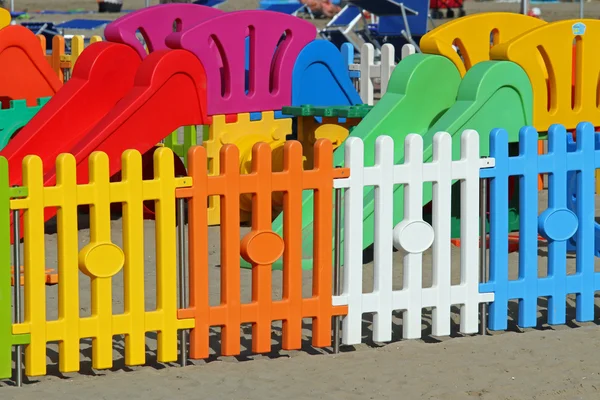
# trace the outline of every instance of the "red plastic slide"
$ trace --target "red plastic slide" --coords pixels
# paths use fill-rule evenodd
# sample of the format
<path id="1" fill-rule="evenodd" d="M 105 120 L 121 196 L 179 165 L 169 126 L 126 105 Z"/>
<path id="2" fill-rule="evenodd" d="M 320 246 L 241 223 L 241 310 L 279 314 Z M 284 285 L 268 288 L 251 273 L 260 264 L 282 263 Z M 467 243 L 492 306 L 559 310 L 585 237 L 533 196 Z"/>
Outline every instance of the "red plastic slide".
<path id="1" fill-rule="evenodd" d="M 67 151 L 76 157 L 78 183 L 86 183 L 88 179 L 88 157 L 95 151 L 103 151 L 109 156 L 111 176 L 121 170 L 121 154 L 128 149 L 136 149 L 143 154 L 151 150 L 170 133 L 181 126 L 198 125 L 205 124 L 207 120 L 206 111 L 206 77 L 204 68 L 196 56 L 184 50 L 165 50 L 152 53 L 142 62 L 136 74 L 133 86 L 123 98 L 90 130 L 82 137 L 78 137 L 77 143 Z M 44 176 L 44 186 L 50 186 L 56 183 L 56 170 L 52 166 Z M 79 102 L 91 101 L 96 95 L 92 89 L 80 95 Z M 45 216 L 47 220 L 54 216 L 56 210 L 47 208 Z M 64 103 L 73 104 L 72 100 L 65 98 Z M 49 151 L 43 157 L 48 158 Z M 56 148 L 51 152 L 56 154 Z"/>
<path id="2" fill-rule="evenodd" d="M 134 79 L 141 60 L 135 50 L 126 45 L 103 42 L 92 45 L 83 52 L 78 61 L 72 77 L 63 87 L 8 144 L 0 153 L 9 160 L 10 185 L 21 185 L 21 162 L 25 156 L 33 154 L 41 157 L 44 165 L 44 172 L 52 171 L 57 156 L 62 153 L 70 152 L 82 139 L 133 87 Z"/>
<path id="3" fill-rule="evenodd" d="M 19 25 L 10 25 L 0 30 L 0 68 L 2 72 L 0 76 L 0 101 L 4 108 L 8 108 L 10 100 L 26 99 L 29 106 L 37 105 L 37 98 L 53 96 L 61 87 L 62 83 L 47 61 L 39 41 L 31 31 Z"/>
<path id="4" fill-rule="evenodd" d="M 182 126 L 205 124 L 207 120 L 206 111 L 206 76 L 204 68 L 196 56 L 186 50 L 162 50 L 150 54 L 142 63 L 135 78 L 134 86 L 128 94 L 70 151 L 76 158 L 78 166 L 77 175 L 81 182 L 87 182 L 88 168 L 87 158 L 94 151 L 106 152 L 111 161 L 110 170 L 112 175 L 121 170 L 121 154 L 128 149 L 134 149 L 144 153 L 150 150 L 170 133 Z M 45 182 L 49 183 L 54 181 L 54 170 L 46 176 Z"/>

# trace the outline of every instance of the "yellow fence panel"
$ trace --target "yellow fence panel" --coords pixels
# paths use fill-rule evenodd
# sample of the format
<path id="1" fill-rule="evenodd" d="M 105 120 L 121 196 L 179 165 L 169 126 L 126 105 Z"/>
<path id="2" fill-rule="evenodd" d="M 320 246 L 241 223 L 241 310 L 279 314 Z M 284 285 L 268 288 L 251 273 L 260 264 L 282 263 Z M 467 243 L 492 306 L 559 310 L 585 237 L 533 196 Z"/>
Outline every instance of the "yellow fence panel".
<path id="1" fill-rule="evenodd" d="M 151 331 L 158 331 L 158 362 L 176 361 L 178 352 L 177 330 L 193 328 L 194 320 L 177 320 L 175 188 L 190 187 L 192 178 L 175 178 L 173 153 L 169 149 L 161 148 L 154 154 L 154 179 L 143 181 L 142 176 L 142 157 L 138 151 L 126 151 L 122 157 L 123 173 L 121 182 L 110 182 L 109 160 L 106 154 L 98 152 L 92 154 L 89 163 L 89 183 L 77 185 L 76 162 L 72 155 L 64 154 L 58 157 L 56 164 L 57 180 L 55 187 L 44 187 L 42 162 L 37 156 L 28 156 L 23 163 L 24 185 L 29 188 L 28 197 L 11 200 L 11 208 L 24 210 L 25 322 L 13 325 L 14 334 L 31 333 L 31 341 L 26 350 L 26 374 L 30 376 L 44 375 L 46 371 L 46 346 L 49 341 L 59 341 L 59 369 L 63 372 L 79 371 L 79 351 L 81 338 L 92 338 L 93 368 L 100 369 L 112 367 L 113 335 L 126 335 L 125 362 L 128 366 L 145 364 L 145 333 Z M 44 210 L 48 207 L 57 207 L 59 295 L 57 320 L 47 322 L 44 273 L 45 259 Z M 157 290 L 155 311 L 145 311 L 144 292 L 144 246 L 143 203 L 148 200 L 155 201 L 156 213 L 155 249 Z M 111 203 L 123 203 L 123 249 L 114 244 L 111 235 Z M 80 317 L 79 294 L 79 270 L 90 278 L 92 311 L 90 317 Z M 112 303 L 112 278 L 123 269 L 125 311 L 121 314 L 114 314 Z M 80 243 L 78 236 L 78 206 L 89 205 L 90 221 L 90 243 Z"/>

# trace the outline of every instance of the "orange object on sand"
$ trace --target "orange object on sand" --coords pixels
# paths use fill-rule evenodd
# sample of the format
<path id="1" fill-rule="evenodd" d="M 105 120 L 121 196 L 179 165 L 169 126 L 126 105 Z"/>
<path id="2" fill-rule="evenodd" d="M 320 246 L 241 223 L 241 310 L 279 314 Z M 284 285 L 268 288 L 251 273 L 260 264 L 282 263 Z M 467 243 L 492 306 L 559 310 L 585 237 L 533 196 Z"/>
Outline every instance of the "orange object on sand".
<path id="1" fill-rule="evenodd" d="M 45 281 L 46 285 L 54 285 L 58 283 L 58 275 L 55 271 L 55 269 L 46 269 L 45 272 Z M 20 285 L 23 286 L 24 284 L 24 276 L 23 274 L 24 270 L 22 265 L 20 268 L 21 277 L 20 275 Z M 11 285 L 15 285 L 14 271 L 14 267 L 11 267 Z"/>
<path id="2" fill-rule="evenodd" d="M 4 108 L 8 107 L 10 100 L 26 99 L 29 106 L 37 105 L 37 99 L 43 97 L 49 97 L 53 95 L 61 88 L 62 84 L 57 75 L 52 69 L 40 48 L 40 44 L 33 32 L 19 25 L 11 25 L 0 30 L 0 67 L 2 71 L 0 75 L 0 100 Z"/>
<path id="3" fill-rule="evenodd" d="M 508 252 L 511 253 L 519 251 L 519 240 L 520 236 L 519 232 L 513 232 L 508 235 Z M 461 247 L 461 239 L 455 238 L 457 239 L 451 239 L 451 244 L 457 247 Z M 486 236 L 487 241 L 486 244 L 486 248 L 489 249 L 490 247 L 489 235 Z M 544 238 L 538 235 L 538 242 L 547 242 Z"/>

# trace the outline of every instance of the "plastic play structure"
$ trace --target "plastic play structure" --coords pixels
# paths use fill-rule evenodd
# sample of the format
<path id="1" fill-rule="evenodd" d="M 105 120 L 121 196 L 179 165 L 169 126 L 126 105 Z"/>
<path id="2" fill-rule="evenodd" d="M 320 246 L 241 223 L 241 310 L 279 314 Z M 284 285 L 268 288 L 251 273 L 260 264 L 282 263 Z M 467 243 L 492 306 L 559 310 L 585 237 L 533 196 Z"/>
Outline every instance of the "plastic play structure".
<path id="1" fill-rule="evenodd" d="M 461 132 L 465 129 L 474 129 L 484 135 L 499 126 L 508 131 L 510 142 L 518 142 L 518 132 L 522 126 L 533 125 L 543 138 L 552 123 L 564 124 L 569 129 L 574 129 L 578 121 L 588 121 L 600 126 L 600 116 L 595 100 L 600 64 L 589 52 L 583 57 L 581 52 L 585 43 L 591 43 L 600 31 L 600 23 L 595 20 L 572 20 L 548 23 L 532 17 L 509 13 L 489 13 L 463 17 L 443 25 L 425 35 L 421 41 L 421 48 L 425 54 L 416 54 L 408 57 L 399 63 L 392 76 L 388 91 L 349 135 L 364 140 L 366 165 L 373 165 L 374 145 L 378 136 L 385 134 L 394 136 L 396 163 L 403 161 L 403 138 L 410 133 L 418 133 L 424 137 L 424 161 L 431 160 L 433 135 L 440 131 L 450 132 L 457 150 Z M 303 218 L 303 255 L 308 269 L 312 262 L 312 195 L 304 197 Z M 364 225 L 363 248 L 368 248 L 373 242 L 373 214 L 374 194 L 372 189 L 364 197 Z M 394 225 L 403 219 L 403 189 L 399 186 L 395 191 Z M 432 200 L 432 188 L 426 186 L 423 195 L 423 205 Z M 488 140 L 484 137 L 481 141 L 481 156 L 489 155 Z M 344 152 L 338 149 L 334 156 L 335 166 L 342 165 Z M 284 222 L 279 218 L 273 222 L 273 231 L 281 233 Z M 518 213 L 514 208 L 510 224 L 518 228 Z M 459 229 L 458 216 L 452 230 Z M 593 66 L 583 70 L 583 65 Z M 459 54 L 452 46 L 458 46 Z"/>
<path id="2" fill-rule="evenodd" d="M 80 177 L 87 176 L 87 158 L 95 150 L 105 151 L 111 160 L 111 176 L 120 170 L 119 156 L 125 149 L 134 148 L 144 153 L 144 176 L 152 174 L 152 150 L 165 138 L 173 139 L 171 132 L 182 126 L 208 125 L 203 143 L 208 152 L 208 168 L 211 175 L 219 175 L 220 150 L 224 144 L 236 144 L 240 149 L 239 172 L 248 173 L 254 143 L 265 142 L 277 154 L 292 133 L 292 116 L 298 120 L 298 138 L 304 143 L 305 167 L 312 166 L 311 145 L 319 138 L 329 138 L 337 148 L 350 135 L 364 140 L 368 162 L 373 163 L 372 146 L 379 135 L 392 133 L 399 147 L 408 133 L 418 133 L 425 138 L 424 160 L 432 159 L 431 139 L 438 130 L 454 134 L 469 128 L 485 133 L 500 125 L 508 130 L 511 142 L 517 142 L 519 127 L 532 124 L 541 132 L 546 132 L 551 121 L 556 122 L 556 93 L 563 93 L 554 85 L 559 70 L 547 69 L 564 49 L 557 45 L 544 44 L 548 52 L 524 61 L 523 56 L 534 43 L 546 43 L 533 32 L 555 32 L 559 26 L 580 39 L 588 21 L 579 25 L 573 21 L 550 24 L 535 18 L 509 13 L 482 14 L 456 19 L 426 34 L 419 43 L 426 54 L 411 55 L 396 67 L 387 92 L 374 108 L 351 108 L 361 103 L 344 68 L 340 54 L 331 43 L 316 39 L 313 24 L 279 13 L 275 23 L 268 11 L 223 12 L 214 8 L 191 5 L 173 4 L 146 8 L 118 19 L 106 27 L 107 42 L 93 44 L 81 54 L 72 78 L 1 152 L 9 159 L 11 185 L 21 183 L 17 166 L 27 153 L 42 156 L 46 184 L 55 183 L 54 159 L 61 153 L 70 152 L 76 157 Z M 303 227 L 305 231 L 304 254 L 307 268 L 311 265 L 312 198 L 304 198 Z M 588 109 L 562 110 L 558 121 L 574 129 L 575 120 L 594 120 Z M 372 226 L 373 192 L 365 194 L 365 225 Z M 219 224 L 219 202 L 210 198 L 209 224 Z M 248 221 L 252 208 L 250 198 L 241 200 L 242 221 Z M 511 228 L 518 227 L 518 206 L 511 200 Z M 48 144 L 48 132 L 66 132 L 62 141 Z M 459 237 L 460 213 L 454 209 L 453 237 Z M 373 243 L 373 229 L 365 229 L 364 248 Z M 284 224 L 280 217 L 273 222 L 274 231 L 280 233 Z M 431 185 L 424 192 L 424 206 L 431 201 Z M 395 207 L 394 221 L 402 220 L 402 207 Z M 183 174 L 186 166 L 176 157 L 176 170 Z M 482 140 L 481 155 L 488 155 L 487 140 Z M 339 166 L 344 155 L 338 150 L 334 162 Z M 402 203 L 402 188 L 396 188 L 397 201 Z M 395 155 L 402 161 L 402 149 L 398 148 Z M 144 45 L 135 36 L 139 32 L 143 35 Z M 55 211 L 48 209 L 45 217 L 50 218 Z M 492 59 L 510 62 L 488 62 Z M 177 98 L 165 103 L 164 98 Z M 134 136 L 128 132 L 144 132 Z M 431 82 L 436 82 L 434 94 Z"/>
<path id="3" fill-rule="evenodd" d="M 48 374 L 48 345 L 58 344 L 58 372 L 80 371 L 82 339 L 92 339 L 92 369 L 113 368 L 116 336 L 124 336 L 124 366 L 143 365 L 148 360 L 147 332 L 156 332 L 156 363 L 209 358 L 218 334 L 222 357 L 241 354 L 241 328 L 252 324 L 252 353 L 272 352 L 273 321 L 282 321 L 281 349 L 302 349 L 307 319 L 312 319 L 312 346 L 322 348 L 343 344 L 352 345 L 364 341 L 365 313 L 373 314 L 373 342 L 392 341 L 396 312 L 402 313 L 403 340 L 423 336 L 423 309 L 434 308 L 428 322 L 433 336 L 448 336 L 459 305 L 461 332 L 469 334 L 482 330 L 503 330 L 514 316 L 511 300 L 519 300 L 518 327 L 536 327 L 540 297 L 548 298 L 547 323 L 565 324 L 567 295 L 576 295 L 576 322 L 594 321 L 595 294 L 600 288 L 600 273 L 593 268 L 600 235 L 594 228 L 594 172 L 600 164 L 599 97 L 600 56 L 590 50 L 600 39 L 600 20 L 572 20 L 548 23 L 524 15 L 501 13 L 472 15 L 443 25 L 421 38 L 423 54 L 408 55 L 396 66 L 384 96 L 374 107 L 360 104 L 339 52 L 328 42 L 315 40 L 315 27 L 294 17 L 260 11 L 226 13 L 194 5 L 154 6 L 119 19 L 106 28 L 107 41 L 92 44 L 80 54 L 71 78 L 43 105 L 13 100 L 6 114 L 38 113 L 15 135 L 19 127 L 3 127 L 12 138 L 0 156 L 0 295 L 0 371 L 1 380 L 14 374 L 18 387 L 23 373 L 21 357 L 10 358 L 24 349 L 26 376 Z M 186 165 L 159 141 L 175 143 L 173 131 L 182 127 L 193 136 L 197 125 L 207 126 L 202 146 L 190 148 Z M 45 222 L 56 214 L 56 242 L 52 242 L 59 275 L 58 296 L 46 296 L 46 263 L 55 261 L 47 243 Z M 480 198 L 484 178 L 490 181 L 490 276 L 477 254 L 485 248 L 486 210 Z M 517 217 L 521 231 L 518 265 L 509 265 L 507 236 Z M 461 224 L 460 280 L 454 279 L 450 245 L 451 231 Z M 364 250 L 374 244 L 373 290 L 364 290 Z M 547 206 L 540 215 L 538 174 L 550 174 Z M 22 270 L 24 302 L 18 289 L 10 300 L 11 264 Z M 335 224 L 334 188 L 342 192 L 343 233 Z M 123 203 L 121 233 L 113 233 L 110 210 Z M 90 210 L 89 237 L 80 238 L 80 207 Z M 218 268 L 211 259 L 209 235 L 220 240 Z M 157 218 L 150 239 L 144 225 L 144 207 Z M 538 233 L 547 241 L 547 264 L 539 261 Z M 575 273 L 567 269 L 568 246 L 576 249 Z M 404 281 L 400 290 L 394 288 L 394 272 L 401 268 Z M 549 140 L 549 153 L 538 155 L 538 140 Z M 401 265 L 393 260 L 392 245 L 405 253 Z M 82 313 L 82 296 L 89 296 L 91 312 Z M 121 291 L 124 307 L 113 306 L 115 291 Z M 461 213 L 451 211 L 454 196 L 460 196 Z M 423 272 L 431 267 L 432 286 L 426 287 Z M 241 259 L 252 268 L 252 274 L 240 274 Z M 294 117 L 298 141 L 289 141 Z M 274 281 L 272 269 L 283 266 L 284 272 Z M 310 284 L 301 268 L 313 268 Z M 248 281 L 251 285 L 251 301 L 245 301 Z M 151 274 L 155 290 L 145 290 Z M 281 298 L 272 294 L 281 281 Z M 422 261 L 432 248 L 432 261 Z M 490 304 L 488 319 L 482 303 Z M 222 224 L 209 234 L 209 225 Z"/>
<path id="4" fill-rule="evenodd" d="M 245 11 L 226 13 L 214 8 L 190 4 L 171 4 L 151 7 L 126 15 L 107 26 L 105 34 L 108 41 L 90 45 L 79 57 L 71 78 L 2 152 L 9 160 L 11 182 L 19 184 L 21 179 L 18 166 L 25 155 L 36 154 L 43 158 L 45 175 L 44 182 L 49 184 L 55 181 L 54 159 L 61 153 L 69 152 L 75 155 L 80 176 L 87 176 L 87 157 L 95 150 L 105 151 L 111 159 L 111 176 L 120 170 L 120 154 L 126 149 L 136 149 L 148 155 L 145 169 L 146 173 L 152 173 L 152 151 L 160 141 L 182 126 L 207 125 L 211 127 L 205 141 L 212 173 L 218 174 L 219 151 L 223 144 L 236 143 L 242 150 L 240 164 L 250 157 L 253 144 L 265 140 L 274 149 L 281 146 L 292 132 L 292 120 L 281 116 L 282 107 L 309 104 L 317 106 L 361 104 L 360 99 L 347 74 L 339 51 L 331 43 L 315 40 L 316 30 L 312 24 L 294 17 L 265 11 Z M 55 132 L 63 132 L 62 140 L 56 142 L 51 135 Z M 136 31 L 143 34 L 145 46 L 136 38 Z M 235 132 L 253 135 L 251 140 Z M 178 162 L 177 168 L 182 171 L 183 165 Z M 47 211 L 47 218 L 51 217 L 53 211 Z"/>
<path id="5" fill-rule="evenodd" d="M 0 29 L 0 63 L 3 72 L 0 77 L 0 99 L 3 108 L 8 108 L 11 100 L 26 100 L 29 106 L 35 106 L 39 98 L 52 96 L 61 88 L 62 83 L 47 62 L 44 54 L 40 49 L 40 43 L 33 33 L 27 29 L 16 25 L 12 25 Z"/>

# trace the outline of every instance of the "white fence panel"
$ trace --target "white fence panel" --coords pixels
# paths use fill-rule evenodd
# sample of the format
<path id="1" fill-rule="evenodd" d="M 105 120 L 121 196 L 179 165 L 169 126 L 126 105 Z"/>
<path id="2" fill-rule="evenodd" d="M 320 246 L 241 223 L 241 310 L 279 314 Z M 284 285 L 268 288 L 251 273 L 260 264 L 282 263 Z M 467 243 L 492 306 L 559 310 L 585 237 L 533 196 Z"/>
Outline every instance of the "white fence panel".
<path id="1" fill-rule="evenodd" d="M 479 156 L 479 137 L 476 131 L 466 130 L 461 137 L 461 160 L 452 161 L 452 139 L 448 133 L 442 132 L 436 134 L 433 141 L 433 161 L 423 163 L 423 138 L 413 133 L 405 139 L 405 163 L 394 166 L 394 141 L 388 136 L 380 136 L 376 142 L 375 164 L 371 167 L 364 167 L 364 144 L 359 138 L 348 138 L 345 145 L 345 166 L 350 168 L 350 177 L 334 181 L 335 188 L 344 189 L 344 247 L 343 290 L 341 296 L 334 296 L 334 305 L 348 305 L 348 315 L 344 318 L 342 340 L 345 345 L 361 343 L 362 313 L 375 313 L 373 325 L 373 340 L 379 342 L 390 341 L 392 336 L 392 311 L 403 310 L 403 336 L 407 339 L 421 338 L 422 309 L 432 307 L 432 333 L 436 336 L 450 335 L 451 305 L 461 305 L 461 331 L 465 333 L 478 332 L 479 303 L 493 301 L 493 293 L 479 294 L 479 169 L 494 165 L 491 159 L 482 160 Z M 362 293 L 363 267 L 362 263 L 363 205 L 364 188 L 372 185 L 375 191 L 374 262 L 374 290 L 370 293 Z M 453 180 L 461 180 L 461 282 L 457 285 L 451 284 L 451 188 Z M 392 246 L 406 251 L 403 264 L 404 280 L 403 289 L 394 291 L 392 286 L 393 270 Z M 393 191 L 396 184 L 404 184 L 404 220 L 393 227 Z M 433 227 L 423 220 L 423 184 L 433 182 Z M 433 251 L 433 283 L 431 288 L 422 288 L 423 253 L 431 247 Z"/>
<path id="2" fill-rule="evenodd" d="M 360 64 L 353 64 L 349 65 L 349 70 L 353 71 L 358 69 L 360 72 L 360 95 L 363 103 L 370 105 L 374 105 L 374 86 L 373 79 L 381 79 L 381 93 L 382 97 L 386 93 L 392 73 L 396 67 L 395 60 L 395 49 L 393 45 L 389 44 L 384 44 L 381 49 L 381 62 L 375 62 L 375 49 L 373 45 L 369 43 L 365 43 L 362 47 Z M 409 43 L 403 46 L 401 54 L 402 58 L 415 53 L 415 47 Z"/>

